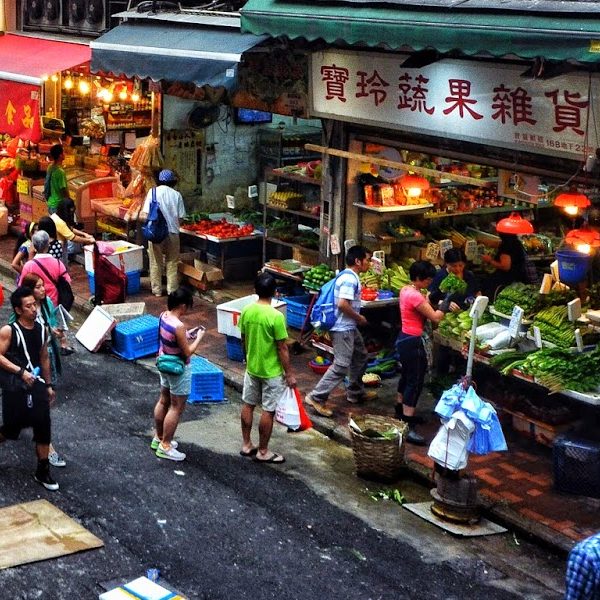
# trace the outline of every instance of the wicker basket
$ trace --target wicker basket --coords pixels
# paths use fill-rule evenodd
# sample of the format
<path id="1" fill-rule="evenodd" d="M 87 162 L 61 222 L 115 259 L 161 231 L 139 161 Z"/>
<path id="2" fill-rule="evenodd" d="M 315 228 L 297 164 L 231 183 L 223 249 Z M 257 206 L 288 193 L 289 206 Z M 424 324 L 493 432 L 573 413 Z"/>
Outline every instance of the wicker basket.
<path id="1" fill-rule="evenodd" d="M 365 478 L 386 481 L 393 481 L 397 479 L 401 468 L 404 464 L 404 454 L 405 446 L 403 442 L 399 444 L 398 439 L 371 438 L 356 432 L 350 427 L 353 452 L 357 475 Z M 368 414 L 354 417 L 350 416 L 362 430 L 371 429 L 381 432 L 386 431 L 393 427 L 397 427 L 404 439 L 408 431 L 407 424 L 394 418 Z"/>

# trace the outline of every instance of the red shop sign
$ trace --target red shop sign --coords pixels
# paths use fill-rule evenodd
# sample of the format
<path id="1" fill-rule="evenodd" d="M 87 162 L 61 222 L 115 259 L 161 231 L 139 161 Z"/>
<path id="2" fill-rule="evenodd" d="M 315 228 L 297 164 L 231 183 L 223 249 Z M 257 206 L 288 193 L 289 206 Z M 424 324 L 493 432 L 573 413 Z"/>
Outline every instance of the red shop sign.
<path id="1" fill-rule="evenodd" d="M 39 141 L 41 137 L 40 114 L 40 90 L 39 86 L 4 80 L 0 80 L 0 133 L 7 133 L 13 137 L 18 137 L 35 142 Z"/>

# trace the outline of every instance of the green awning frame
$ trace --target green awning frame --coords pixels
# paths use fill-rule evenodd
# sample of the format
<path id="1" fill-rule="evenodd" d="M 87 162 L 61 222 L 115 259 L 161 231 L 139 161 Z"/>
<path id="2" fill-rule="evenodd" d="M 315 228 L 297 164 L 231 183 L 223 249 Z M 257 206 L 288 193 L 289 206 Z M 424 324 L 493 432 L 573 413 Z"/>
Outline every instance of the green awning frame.
<path id="1" fill-rule="evenodd" d="M 466 55 L 485 55 L 497 57 L 511 55 L 529 59 L 540 56 L 550 60 L 575 60 L 587 63 L 600 62 L 600 18 L 598 14 L 587 16 L 583 14 L 525 14 L 465 11 L 454 9 L 417 9 L 405 6 L 383 7 L 348 4 L 306 4 L 281 0 L 249 0 L 241 11 L 241 30 L 258 35 L 266 34 L 274 37 L 303 38 L 310 42 L 321 39 L 330 44 L 340 43 L 357 44 L 394 50 L 405 49 L 420 50 L 432 47 L 442 53 L 458 49 Z"/>

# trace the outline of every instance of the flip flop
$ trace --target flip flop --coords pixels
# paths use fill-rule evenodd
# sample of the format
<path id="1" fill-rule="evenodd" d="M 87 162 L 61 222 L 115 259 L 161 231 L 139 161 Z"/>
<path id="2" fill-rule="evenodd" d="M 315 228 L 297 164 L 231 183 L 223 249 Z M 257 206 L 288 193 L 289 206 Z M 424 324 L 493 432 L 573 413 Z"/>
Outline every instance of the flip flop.
<path id="1" fill-rule="evenodd" d="M 254 462 L 262 463 L 281 464 L 285 462 L 285 457 L 276 453 L 275 453 L 268 459 L 259 459 L 257 455 L 253 459 Z"/>
<path id="2" fill-rule="evenodd" d="M 245 457 L 252 457 L 256 456 L 257 452 L 258 452 L 258 448 L 252 448 L 250 451 L 246 452 L 242 450 L 239 452 L 240 456 Z"/>
<path id="3" fill-rule="evenodd" d="M 60 354 L 64 356 L 67 356 L 72 354 L 75 352 L 74 348 L 70 347 L 64 347 L 60 349 Z"/>

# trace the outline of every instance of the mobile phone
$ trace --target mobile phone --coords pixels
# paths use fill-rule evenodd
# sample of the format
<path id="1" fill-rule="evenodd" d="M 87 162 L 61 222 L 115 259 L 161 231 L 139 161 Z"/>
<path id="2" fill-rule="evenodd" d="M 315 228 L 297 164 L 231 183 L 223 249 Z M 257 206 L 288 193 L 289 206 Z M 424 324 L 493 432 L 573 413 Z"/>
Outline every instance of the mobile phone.
<path id="1" fill-rule="evenodd" d="M 206 327 L 202 326 L 198 326 L 187 330 L 186 335 L 189 339 L 193 339 L 197 337 L 200 333 L 204 333 Z"/>

